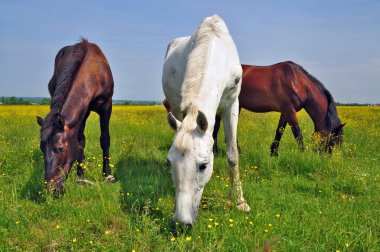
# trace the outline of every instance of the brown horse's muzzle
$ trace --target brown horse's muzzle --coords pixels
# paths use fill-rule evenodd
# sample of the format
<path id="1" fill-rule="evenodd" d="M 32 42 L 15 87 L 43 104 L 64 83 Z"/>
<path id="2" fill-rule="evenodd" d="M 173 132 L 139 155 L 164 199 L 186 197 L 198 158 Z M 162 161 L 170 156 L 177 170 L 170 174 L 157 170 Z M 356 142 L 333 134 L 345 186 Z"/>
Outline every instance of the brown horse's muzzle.
<path id="1" fill-rule="evenodd" d="M 63 195 L 65 190 L 64 187 L 64 183 L 66 179 L 71 166 L 70 164 L 67 164 L 62 167 L 58 167 L 53 171 L 52 175 L 48 181 L 47 185 L 47 189 L 55 195 Z"/>

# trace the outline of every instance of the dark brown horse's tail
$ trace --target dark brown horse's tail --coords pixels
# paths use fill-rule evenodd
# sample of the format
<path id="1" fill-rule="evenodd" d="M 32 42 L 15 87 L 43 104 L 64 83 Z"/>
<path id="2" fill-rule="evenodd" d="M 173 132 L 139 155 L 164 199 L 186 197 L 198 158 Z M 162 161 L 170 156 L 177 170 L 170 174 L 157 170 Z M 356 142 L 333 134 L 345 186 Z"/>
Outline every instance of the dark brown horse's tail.
<path id="1" fill-rule="evenodd" d="M 74 79 L 84 59 L 87 52 L 89 43 L 86 39 L 82 39 L 80 43 L 62 48 L 58 53 L 55 60 L 55 66 L 54 73 L 49 83 L 49 90 L 51 97 L 51 102 L 50 106 L 52 111 L 59 112 L 62 108 L 64 102 L 70 90 Z"/>
<path id="2" fill-rule="evenodd" d="M 335 102 L 331 94 L 321 82 L 316 78 L 310 74 L 301 66 L 294 63 L 299 69 L 302 73 L 306 75 L 311 82 L 318 87 L 325 96 L 328 102 L 328 110 L 326 120 L 327 127 L 332 131 L 335 128 L 341 124 L 341 120 L 339 119 L 337 111 Z"/>

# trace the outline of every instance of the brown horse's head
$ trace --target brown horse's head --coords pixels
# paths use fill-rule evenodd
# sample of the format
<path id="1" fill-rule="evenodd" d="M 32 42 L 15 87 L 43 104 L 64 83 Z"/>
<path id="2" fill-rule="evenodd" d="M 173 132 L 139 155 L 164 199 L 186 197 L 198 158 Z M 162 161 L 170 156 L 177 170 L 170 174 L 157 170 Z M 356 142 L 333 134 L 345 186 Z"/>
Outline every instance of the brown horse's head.
<path id="1" fill-rule="evenodd" d="M 332 149 L 336 146 L 338 146 L 342 144 L 343 142 L 343 127 L 344 127 L 346 123 L 342 124 L 340 124 L 336 127 L 332 131 L 328 137 L 328 142 L 327 151 L 330 155 L 332 153 Z"/>
<path id="2" fill-rule="evenodd" d="M 50 114 L 44 119 L 37 117 L 37 123 L 41 126 L 40 135 L 40 146 L 42 153 L 43 151 L 45 166 L 45 179 L 48 189 L 56 193 L 64 193 L 64 188 L 63 183 L 67 177 L 73 163 L 76 159 L 78 148 L 78 142 L 75 137 L 72 137 L 72 133 L 69 128 L 65 126 L 65 122 L 62 116 L 58 113 L 52 115 Z"/>
<path id="3" fill-rule="evenodd" d="M 324 131 L 315 132 L 313 137 L 319 144 L 319 151 L 322 153 L 331 155 L 334 148 L 335 147 L 341 145 L 343 142 L 343 128 L 345 124 L 344 122 L 344 124 L 340 124 L 332 129 L 331 131 L 323 130 Z"/>

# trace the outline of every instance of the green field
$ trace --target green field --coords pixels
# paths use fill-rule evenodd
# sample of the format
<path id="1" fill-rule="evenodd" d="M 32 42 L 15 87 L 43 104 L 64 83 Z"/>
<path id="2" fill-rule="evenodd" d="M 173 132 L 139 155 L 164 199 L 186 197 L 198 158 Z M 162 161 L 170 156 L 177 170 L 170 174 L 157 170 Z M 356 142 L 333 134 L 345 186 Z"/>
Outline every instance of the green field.
<path id="1" fill-rule="evenodd" d="M 111 122 L 111 160 L 115 176 L 119 181 L 115 184 L 105 184 L 101 175 L 101 149 L 99 145 L 100 132 L 97 114 L 92 114 L 87 122 L 86 134 L 87 138 L 85 176 L 96 183 L 92 186 L 81 186 L 76 183 L 75 169 L 72 171 L 66 184 L 66 195 L 56 200 L 46 193 L 43 182 L 44 168 L 42 154 L 39 148 L 39 127 L 36 122 L 35 115 L 45 116 L 48 111 L 48 106 L 0 106 L 0 251 L 87 251 L 91 250 L 100 251 L 263 251 L 265 246 L 277 251 L 380 251 L 380 107 L 337 107 L 342 121 L 346 122 L 344 144 L 331 157 L 315 154 L 311 140 L 313 124 L 304 111 L 299 113 L 300 123 L 306 144 L 306 151 L 300 154 L 289 127 L 285 132 L 280 146 L 278 158 L 270 158 L 269 151 L 279 116 L 277 113 L 255 114 L 243 111 L 239 120 L 238 136 L 241 149 L 240 165 L 245 197 L 253 210 L 249 213 L 238 212 L 228 201 L 228 166 L 225 154 L 224 136 L 220 136 L 220 156 L 215 158 L 214 173 L 204 192 L 204 197 L 194 229 L 174 238 L 170 226 L 174 205 L 174 189 L 169 168 L 166 163 L 166 156 L 174 134 L 167 124 L 163 106 L 114 106 Z"/>

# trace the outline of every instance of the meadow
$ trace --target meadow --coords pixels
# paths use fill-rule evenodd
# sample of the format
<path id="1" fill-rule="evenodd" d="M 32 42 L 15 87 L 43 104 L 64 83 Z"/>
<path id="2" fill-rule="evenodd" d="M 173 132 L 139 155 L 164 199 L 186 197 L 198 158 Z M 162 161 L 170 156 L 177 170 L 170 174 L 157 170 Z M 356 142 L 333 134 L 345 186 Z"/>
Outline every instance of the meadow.
<path id="1" fill-rule="evenodd" d="M 240 164 L 244 195 L 253 210 L 249 213 L 239 212 L 228 200 L 228 166 L 225 154 L 224 136 L 220 135 L 220 154 L 215 159 L 213 175 L 205 190 L 198 218 L 193 229 L 175 237 L 170 227 L 174 204 L 174 191 L 170 169 L 166 163 L 166 156 L 174 134 L 167 124 L 164 106 L 114 106 L 111 121 L 111 163 L 118 182 L 114 184 L 104 183 L 101 172 L 101 157 L 99 119 L 95 113 L 89 117 L 85 133 L 87 137 L 85 172 L 86 179 L 94 181 L 93 187 L 76 184 L 76 172 L 73 168 L 66 183 L 66 194 L 60 198 L 54 198 L 45 191 L 43 182 L 44 168 L 42 153 L 39 148 L 39 127 L 36 122 L 36 115 L 45 116 L 49 110 L 48 106 L 0 106 L 0 251 L 202 251 L 261 251 L 269 247 L 274 251 L 380 251 L 380 107 L 338 107 L 340 118 L 347 124 L 344 129 L 344 144 L 329 157 L 316 153 L 311 138 L 313 130 L 312 122 L 304 111 L 299 112 L 300 124 L 305 139 L 306 151 L 300 154 L 290 128 L 286 129 L 280 146 L 278 158 L 270 158 L 269 151 L 279 117 L 277 113 L 258 114 L 242 111 L 239 121 L 238 134 L 241 149 Z"/>

